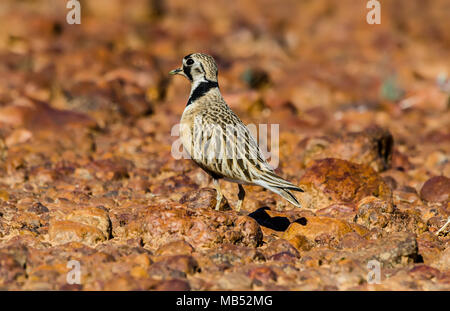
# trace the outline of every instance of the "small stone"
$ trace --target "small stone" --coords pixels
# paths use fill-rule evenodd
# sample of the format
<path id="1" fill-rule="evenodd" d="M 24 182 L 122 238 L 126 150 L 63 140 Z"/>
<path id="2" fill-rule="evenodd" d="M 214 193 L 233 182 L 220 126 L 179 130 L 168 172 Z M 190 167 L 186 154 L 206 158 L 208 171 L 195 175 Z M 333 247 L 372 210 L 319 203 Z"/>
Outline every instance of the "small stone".
<path id="1" fill-rule="evenodd" d="M 121 158 L 111 159 L 97 160 L 92 162 L 86 167 L 89 171 L 90 175 L 92 175 L 101 180 L 118 180 L 122 178 L 128 178 L 128 171 L 133 165 L 131 162 Z M 89 178 L 89 177 L 85 172 L 83 175 L 82 171 L 80 177 Z"/>
<path id="2" fill-rule="evenodd" d="M 32 132 L 28 130 L 21 128 L 14 130 L 5 140 L 6 146 L 10 147 L 19 144 L 24 143 L 32 138 L 33 136 Z"/>
<path id="3" fill-rule="evenodd" d="M 98 229 L 102 232 L 105 237 L 109 237 L 111 228 L 108 212 L 103 209 L 96 207 L 85 207 L 87 208 L 77 209 L 73 211 L 68 215 L 66 216 L 66 220 L 68 220 L 76 222 L 94 227 Z"/>
<path id="4" fill-rule="evenodd" d="M 357 211 L 359 212 L 364 209 L 375 209 L 381 212 L 386 213 L 391 213 L 395 210 L 391 202 L 382 200 L 373 196 L 368 196 L 359 201 L 357 205 Z"/>
<path id="5" fill-rule="evenodd" d="M 176 241 L 170 242 L 159 247 L 156 252 L 157 255 L 189 255 L 193 253 L 194 252 L 194 248 L 190 244 L 183 240 L 180 240 Z"/>
<path id="6" fill-rule="evenodd" d="M 315 161 L 305 172 L 300 181 L 300 187 L 306 191 L 298 195 L 303 206 L 307 208 L 318 209 L 327 207 L 335 203 L 344 203 L 342 204 L 356 203 L 365 197 L 369 196 L 373 196 L 384 201 L 392 203 L 392 193 L 390 188 L 385 184 L 383 180 L 371 167 L 333 158 L 328 158 Z"/>
<path id="7" fill-rule="evenodd" d="M 295 256 L 296 258 L 300 258 L 300 254 L 297 250 L 291 243 L 284 239 L 278 239 L 269 243 L 264 251 L 264 252 L 268 258 L 276 254 L 283 252 L 289 252 Z"/>
<path id="8" fill-rule="evenodd" d="M 4 201 L 8 201 L 9 199 L 9 194 L 8 192 L 4 190 L 0 190 L 0 199 Z"/>
<path id="9" fill-rule="evenodd" d="M 14 258 L 15 256 L 6 253 L 0 252 L 0 287 L 4 288 L 4 286 L 11 284 L 18 278 L 21 276 L 25 276 L 25 270 L 23 265 Z"/>
<path id="10" fill-rule="evenodd" d="M 441 255 L 445 248 L 445 247 L 439 239 L 439 237 L 434 233 L 430 232 L 426 232 L 418 236 L 417 240 L 419 252 L 423 259 L 424 264 L 434 266 L 434 263 L 438 261 Z"/>
<path id="11" fill-rule="evenodd" d="M 440 254 L 440 258 L 434 262 L 433 263 L 433 267 L 435 267 L 441 270 L 442 271 L 448 271 L 450 268 L 450 247 L 448 247 Z"/>
<path id="12" fill-rule="evenodd" d="M 49 211 L 49 209 L 41 203 L 37 202 L 38 203 L 31 204 L 33 205 L 29 208 L 28 209 L 29 212 L 32 212 L 37 214 L 41 214 L 48 213 Z"/>
<path id="13" fill-rule="evenodd" d="M 105 283 L 103 290 L 108 291 L 120 291 L 141 290 L 145 290 L 153 287 L 157 283 L 151 279 L 144 279 L 140 280 L 135 278 L 132 278 L 131 275 L 122 275 L 124 274 L 113 277 Z M 142 287 L 139 281 L 143 282 Z"/>
<path id="14" fill-rule="evenodd" d="M 174 270 L 180 271 L 186 274 L 192 274 L 198 271 L 199 267 L 197 262 L 192 256 L 186 255 L 176 255 L 174 256 L 165 256 L 158 258 L 154 265 L 160 265 L 168 268 Z"/>
<path id="15" fill-rule="evenodd" d="M 366 249 L 365 256 L 368 256 L 380 261 L 383 267 L 391 267 L 407 265 L 413 262 L 417 262 L 419 259 L 417 240 L 416 239 L 415 234 L 404 232 L 395 232 L 377 241 L 375 245 Z"/>
<path id="16" fill-rule="evenodd" d="M 251 289 L 252 285 L 252 279 L 247 276 L 241 273 L 235 272 L 231 272 L 229 273 L 225 273 L 222 277 L 217 280 L 217 285 L 219 289 L 226 290 L 247 290 Z"/>
<path id="17" fill-rule="evenodd" d="M 288 263 L 292 263 L 299 259 L 298 258 L 295 254 L 285 251 L 287 252 L 283 252 L 277 253 L 273 255 L 268 258 L 269 260 L 283 262 Z"/>
<path id="18" fill-rule="evenodd" d="M 439 278 L 440 274 L 441 274 L 439 270 L 435 268 L 428 266 L 424 264 L 422 264 L 415 266 L 409 270 L 409 274 L 414 276 L 416 278 L 428 280 L 427 279 Z"/>
<path id="19" fill-rule="evenodd" d="M 253 280 L 257 280 L 263 284 L 272 281 L 276 281 L 277 279 L 277 275 L 270 267 L 262 266 L 261 267 L 257 267 L 252 269 L 248 271 L 247 275 Z"/>
<path id="20" fill-rule="evenodd" d="M 328 207 L 317 210 L 316 213 L 317 216 L 322 216 L 338 218 L 347 221 L 352 222 L 356 215 L 357 211 L 357 210 L 354 205 L 350 204 L 333 204 L 329 206 Z"/>
<path id="21" fill-rule="evenodd" d="M 436 176 L 427 180 L 420 191 L 420 195 L 423 200 L 429 202 L 444 202 L 449 200 L 450 196 L 450 178 L 443 176 Z"/>
<path id="22" fill-rule="evenodd" d="M 298 250 L 301 251 L 308 251 L 314 247 L 314 242 L 305 237 L 304 235 L 299 234 L 294 236 L 288 241 Z"/>
<path id="23" fill-rule="evenodd" d="M 81 242 L 93 246 L 101 242 L 106 240 L 106 238 L 102 231 L 92 226 L 71 221 L 51 221 L 49 228 L 49 234 L 50 242 L 54 244 L 62 244 L 70 242 Z"/>
<path id="24" fill-rule="evenodd" d="M 367 240 L 360 235 L 355 232 L 351 232 L 346 234 L 342 237 L 342 238 L 339 244 L 339 248 L 350 249 L 357 249 L 361 247 L 361 245 L 367 244 Z"/>
<path id="25" fill-rule="evenodd" d="M 370 127 L 361 132 L 353 132 L 324 137 L 311 138 L 303 142 L 306 147 L 303 156 L 303 162 L 307 167 L 315 160 L 331 157 L 349 161 L 360 164 L 365 164 L 371 166 L 375 171 L 380 172 L 389 168 L 391 164 L 393 145 L 393 136 L 388 130 L 376 127 Z"/>
<path id="26" fill-rule="evenodd" d="M 215 249 L 210 253 L 208 253 L 208 257 L 216 263 L 219 264 L 225 263 L 226 264 L 234 264 L 238 263 L 245 264 L 253 262 L 261 262 L 265 261 L 265 257 L 263 253 L 258 249 L 227 243 L 223 245 L 219 248 Z"/>
<path id="27" fill-rule="evenodd" d="M 161 282 L 156 286 L 155 290 L 160 291 L 189 291 L 192 289 L 191 288 L 189 284 L 190 283 L 185 280 L 177 279 L 173 279 L 169 280 L 165 280 Z"/>
<path id="28" fill-rule="evenodd" d="M 94 178 L 93 177 L 89 170 L 85 168 L 76 168 L 74 172 L 74 177 L 86 180 L 90 180 Z"/>
<path id="29" fill-rule="evenodd" d="M 147 269 L 144 268 L 140 266 L 135 266 L 137 267 L 133 267 L 130 271 L 130 275 L 135 278 L 148 278 L 148 273 Z"/>
<path id="30" fill-rule="evenodd" d="M 368 231 L 356 226 L 345 221 L 328 217 L 318 216 L 313 216 L 306 218 L 306 223 L 293 222 L 283 235 L 283 238 L 291 242 L 295 246 L 301 249 L 301 246 L 309 243 L 298 243 L 298 236 L 303 236 L 310 241 L 315 241 L 321 238 L 324 234 L 330 237 L 332 240 L 339 241 L 345 234 L 356 231 L 360 234 L 364 234 Z"/>
<path id="31" fill-rule="evenodd" d="M 184 204 L 191 208 L 215 209 L 217 202 L 217 193 L 215 189 L 209 188 L 201 188 L 201 189 L 188 192 L 179 200 L 180 204 Z M 219 209 L 220 211 L 231 210 L 231 209 L 226 198 L 223 196 Z"/>
<path id="32" fill-rule="evenodd" d="M 373 197 L 367 197 L 358 203 L 358 213 L 356 219 L 356 223 L 369 228 L 369 229 L 378 228 L 382 229 L 388 232 L 395 232 L 403 231 L 414 232 L 419 234 L 427 230 L 427 224 L 421 219 L 419 211 L 408 209 L 403 211 L 398 208 L 394 209 L 391 205 L 386 203 L 386 202 Z"/>
<path id="33" fill-rule="evenodd" d="M 179 175 L 168 177 L 159 181 L 159 182 L 154 184 L 150 186 L 150 191 L 155 194 L 167 196 L 176 201 L 180 201 L 183 196 L 187 193 L 193 191 L 198 191 L 199 186 L 195 183 L 187 176 L 183 174 L 184 175 Z"/>

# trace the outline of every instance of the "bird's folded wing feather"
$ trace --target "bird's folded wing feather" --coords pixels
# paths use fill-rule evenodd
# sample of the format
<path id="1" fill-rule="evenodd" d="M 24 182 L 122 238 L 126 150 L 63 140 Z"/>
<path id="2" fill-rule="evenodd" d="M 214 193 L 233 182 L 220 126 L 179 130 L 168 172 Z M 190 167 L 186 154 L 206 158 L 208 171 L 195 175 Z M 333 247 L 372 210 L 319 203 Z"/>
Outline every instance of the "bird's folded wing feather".
<path id="1" fill-rule="evenodd" d="M 277 187 L 289 188 L 295 190 L 296 186 L 276 175 L 271 167 L 264 159 L 255 139 L 248 129 L 229 107 L 226 104 L 210 107 L 201 114 L 201 126 L 193 136 L 197 139 L 196 156 L 192 158 L 196 162 L 203 168 L 221 176 L 248 183 L 255 183 Z"/>

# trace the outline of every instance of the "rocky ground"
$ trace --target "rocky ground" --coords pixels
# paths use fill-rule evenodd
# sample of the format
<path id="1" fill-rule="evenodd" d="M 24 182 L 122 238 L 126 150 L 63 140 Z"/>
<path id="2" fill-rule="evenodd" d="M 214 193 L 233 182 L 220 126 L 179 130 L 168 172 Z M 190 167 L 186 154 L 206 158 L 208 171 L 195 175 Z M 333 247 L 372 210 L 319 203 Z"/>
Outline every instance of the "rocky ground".
<path id="1" fill-rule="evenodd" d="M 450 240 L 448 227 L 437 234 L 450 215 L 450 83 L 447 77 L 450 67 L 449 1 L 382 1 L 381 25 L 367 25 L 365 1 L 282 1 L 240 1 L 231 6 L 229 1 L 128 1 L 125 7 L 117 0 L 82 1 L 82 25 L 67 25 L 65 1 L 0 1 L 0 290 L 441 290 L 450 290 Z M 179 66 L 183 55 L 198 51 L 210 53 L 218 59 L 221 91 L 230 106 L 248 124 L 279 124 L 279 163 L 276 173 L 306 189 L 298 197 L 304 208 L 297 209 L 274 194 L 256 186 L 246 186 L 247 196 L 242 211 L 236 213 L 237 186 L 223 181 L 222 186 L 227 201 L 218 212 L 214 210 L 216 193 L 208 176 L 187 159 L 175 159 L 172 149 L 178 138 L 172 131 L 184 108 L 189 91 L 188 81 L 178 77 L 169 80 L 168 71 Z M 71 260 L 80 261 L 81 284 L 67 283 Z M 380 264 L 380 284 L 368 284 L 372 259 Z"/>

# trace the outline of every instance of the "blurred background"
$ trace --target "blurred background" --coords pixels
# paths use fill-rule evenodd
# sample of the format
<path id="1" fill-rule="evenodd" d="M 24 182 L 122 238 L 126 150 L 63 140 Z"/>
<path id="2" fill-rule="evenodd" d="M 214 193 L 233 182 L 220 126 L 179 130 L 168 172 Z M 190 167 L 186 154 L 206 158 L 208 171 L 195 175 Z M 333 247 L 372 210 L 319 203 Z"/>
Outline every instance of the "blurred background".
<path id="1" fill-rule="evenodd" d="M 79 137 L 91 137 L 89 128 L 117 130 L 129 141 L 130 124 L 156 139 L 157 152 L 168 152 L 171 144 L 176 138 L 167 135 L 182 113 L 189 93 L 189 83 L 180 77 L 169 79 L 167 71 L 179 66 L 184 55 L 195 52 L 209 53 L 215 57 L 220 67 L 220 88 L 228 103 L 247 123 L 279 123 L 283 138 L 290 142 L 281 152 L 289 154 L 301 139 L 308 136 L 346 130 L 359 131 L 373 123 L 389 129 L 404 152 L 420 143 L 449 143 L 448 123 L 450 50 L 450 3 L 444 0 L 428 1 L 410 0 L 381 2 L 381 25 L 368 25 L 366 1 L 260 1 L 106 0 L 81 0 L 81 25 L 69 25 L 66 20 L 68 1 L 45 0 L 37 1 L 18 0 L 0 2 L 0 119 L 4 145 L 13 146 L 38 136 L 61 139 L 69 128 L 69 145 Z M 90 149 L 95 142 L 82 138 L 78 143 L 86 147 L 71 152 Z M 75 125 L 77 136 L 72 136 Z"/>

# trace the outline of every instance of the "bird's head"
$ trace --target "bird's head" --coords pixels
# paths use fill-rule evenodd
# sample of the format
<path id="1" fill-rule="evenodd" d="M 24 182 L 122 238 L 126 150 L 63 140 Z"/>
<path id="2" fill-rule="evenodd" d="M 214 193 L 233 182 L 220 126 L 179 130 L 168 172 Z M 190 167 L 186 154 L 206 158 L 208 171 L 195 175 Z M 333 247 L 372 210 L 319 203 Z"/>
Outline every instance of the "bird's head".
<path id="1" fill-rule="evenodd" d="M 215 61 L 213 57 L 209 55 L 200 53 L 196 53 L 187 55 L 183 59 L 182 66 L 169 72 L 173 75 L 179 74 L 184 76 L 189 79 L 191 83 L 202 81 L 210 81 L 217 82 L 218 69 Z"/>

